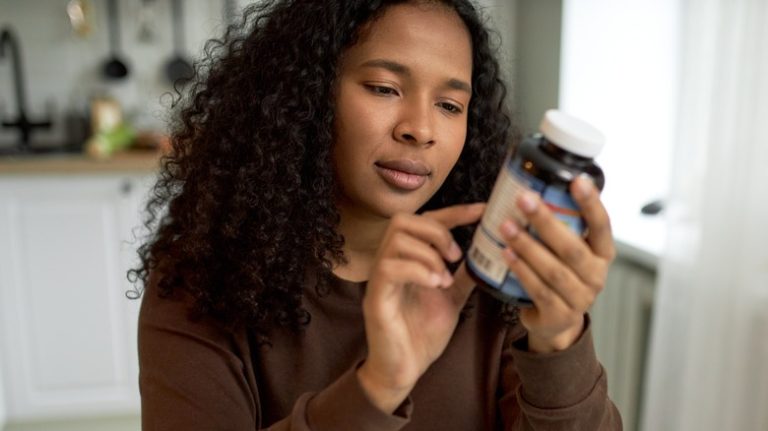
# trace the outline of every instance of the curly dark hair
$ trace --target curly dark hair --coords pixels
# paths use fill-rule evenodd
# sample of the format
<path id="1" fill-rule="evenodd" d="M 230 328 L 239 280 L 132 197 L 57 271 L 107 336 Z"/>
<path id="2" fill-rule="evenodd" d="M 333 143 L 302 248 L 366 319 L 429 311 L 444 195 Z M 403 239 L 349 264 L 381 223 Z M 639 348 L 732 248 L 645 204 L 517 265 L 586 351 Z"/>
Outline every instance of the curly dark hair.
<path id="1" fill-rule="evenodd" d="M 160 175 L 149 197 L 145 225 L 150 235 L 139 249 L 140 265 L 128 272 L 130 280 L 143 283 L 134 293 L 137 298 L 152 279 L 162 297 L 171 295 L 175 289 L 182 289 L 194 297 L 196 315 L 210 315 L 228 325 L 244 325 L 257 330 L 271 324 L 300 327 L 311 318 L 301 304 L 306 276 L 314 272 L 318 291 L 326 291 L 333 264 L 344 261 L 342 249 L 344 238 L 336 231 L 341 218 L 334 203 L 336 188 L 331 154 L 334 137 L 334 87 L 340 55 L 358 39 L 361 26 L 380 17 L 387 7 L 409 0 L 287 0 L 256 2 L 247 8 L 240 23 L 227 29 L 223 39 L 206 42 L 204 59 L 196 64 L 196 76 L 180 100 L 171 138 L 173 151 L 162 159 Z M 472 90 L 466 142 L 459 159 L 439 191 L 418 211 L 487 200 L 509 143 L 518 140 L 505 107 L 506 91 L 495 55 L 499 38 L 492 38 L 476 8 L 467 0 L 430 0 L 456 10 L 471 34 L 473 55 Z M 454 229 L 456 240 L 466 252 L 471 240 L 472 226 Z"/>

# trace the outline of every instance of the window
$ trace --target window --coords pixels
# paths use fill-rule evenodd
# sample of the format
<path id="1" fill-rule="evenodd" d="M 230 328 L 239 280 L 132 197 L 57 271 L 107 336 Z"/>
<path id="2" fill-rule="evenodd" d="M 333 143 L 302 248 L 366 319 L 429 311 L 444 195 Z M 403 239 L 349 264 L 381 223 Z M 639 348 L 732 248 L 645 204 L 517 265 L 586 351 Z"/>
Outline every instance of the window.
<path id="1" fill-rule="evenodd" d="M 678 1 L 664 0 L 563 0 L 559 106 L 563 111 L 592 123 L 606 134 L 607 144 L 597 160 L 606 172 L 606 184 L 603 199 L 611 215 L 617 239 L 656 252 L 660 251 L 663 241 L 663 233 L 658 226 L 661 222 L 640 215 L 640 208 L 649 201 L 664 197 L 667 191 L 677 108 L 679 41 L 680 26 Z"/>

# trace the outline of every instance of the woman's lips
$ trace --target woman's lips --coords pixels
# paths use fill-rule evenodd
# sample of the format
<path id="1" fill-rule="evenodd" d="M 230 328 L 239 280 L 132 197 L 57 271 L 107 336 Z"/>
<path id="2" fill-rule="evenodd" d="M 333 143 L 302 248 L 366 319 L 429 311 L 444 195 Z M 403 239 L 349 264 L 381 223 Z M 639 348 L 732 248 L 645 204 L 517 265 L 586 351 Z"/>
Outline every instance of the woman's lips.
<path id="1" fill-rule="evenodd" d="M 417 189 L 424 185 L 430 173 L 429 169 L 422 163 L 415 161 L 402 159 L 382 162 L 377 162 L 375 165 L 377 173 L 389 184 L 394 187 L 403 190 L 412 191 Z"/>

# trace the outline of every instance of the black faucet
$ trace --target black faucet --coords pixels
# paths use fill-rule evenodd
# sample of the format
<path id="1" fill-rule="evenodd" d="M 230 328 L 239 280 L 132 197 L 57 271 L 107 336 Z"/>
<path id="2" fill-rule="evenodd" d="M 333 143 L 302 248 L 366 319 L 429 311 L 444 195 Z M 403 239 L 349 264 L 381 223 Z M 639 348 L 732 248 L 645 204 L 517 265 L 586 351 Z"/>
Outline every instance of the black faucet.
<path id="1" fill-rule="evenodd" d="M 9 121 L 3 120 L 1 125 L 5 128 L 16 128 L 20 131 L 21 139 L 18 149 L 22 152 L 28 151 L 31 132 L 35 129 L 46 129 L 51 127 L 51 120 L 45 120 L 37 122 L 33 122 L 28 119 L 26 113 L 26 98 L 23 78 L 20 50 L 18 41 L 13 32 L 10 28 L 3 28 L 0 34 L 0 59 L 4 58 L 8 48 L 13 66 L 13 75 L 16 99 L 18 110 L 18 116 L 15 120 Z"/>

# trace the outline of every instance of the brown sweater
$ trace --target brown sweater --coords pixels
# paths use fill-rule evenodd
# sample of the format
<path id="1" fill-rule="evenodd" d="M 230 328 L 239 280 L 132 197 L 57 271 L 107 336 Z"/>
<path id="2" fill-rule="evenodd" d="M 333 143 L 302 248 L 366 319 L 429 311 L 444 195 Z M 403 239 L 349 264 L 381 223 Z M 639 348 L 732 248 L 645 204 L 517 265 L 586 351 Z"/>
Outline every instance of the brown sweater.
<path id="1" fill-rule="evenodd" d="M 365 284 L 333 279 L 331 294 L 319 298 L 312 289 L 306 289 L 304 305 L 312 315 L 311 323 L 301 332 L 275 328 L 269 335 L 272 344 L 259 346 L 247 331 L 228 332 L 211 319 L 188 320 L 189 295 L 178 294 L 174 299 L 161 299 L 150 285 L 144 295 L 139 322 L 140 385 L 142 401 L 142 430 L 312 430 L 317 431 L 462 430 L 621 430 L 620 415 L 607 396 L 605 373 L 595 356 L 589 325 L 577 343 L 565 351 L 549 354 L 527 353 L 525 331 L 519 324 L 507 330 L 500 320 L 497 301 L 479 292 L 473 293 L 471 315 L 461 320 L 443 355 L 427 370 L 403 405 L 391 416 L 373 407 L 358 382 L 354 371 L 367 355 L 361 302 Z"/>

